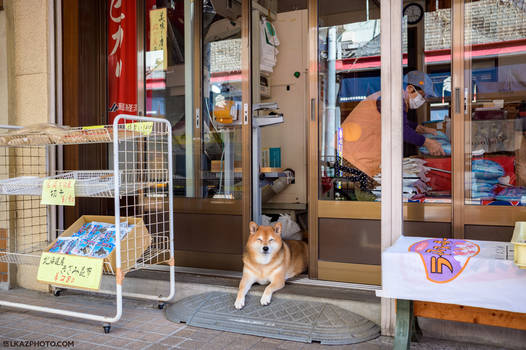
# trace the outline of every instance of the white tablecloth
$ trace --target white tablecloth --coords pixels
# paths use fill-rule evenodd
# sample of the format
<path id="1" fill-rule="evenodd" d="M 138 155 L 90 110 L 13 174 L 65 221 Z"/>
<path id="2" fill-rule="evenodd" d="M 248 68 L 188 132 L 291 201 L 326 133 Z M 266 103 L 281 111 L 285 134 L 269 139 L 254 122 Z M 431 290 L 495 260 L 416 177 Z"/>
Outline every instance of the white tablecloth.
<path id="1" fill-rule="evenodd" d="M 441 239 L 433 239 L 417 237 L 401 237 L 395 244 L 382 253 L 382 290 L 377 292 L 378 296 L 389 298 L 416 300 L 463 305 L 516 312 L 526 313 L 526 270 L 521 270 L 510 260 L 506 260 L 505 247 L 506 243 L 500 242 Z"/>

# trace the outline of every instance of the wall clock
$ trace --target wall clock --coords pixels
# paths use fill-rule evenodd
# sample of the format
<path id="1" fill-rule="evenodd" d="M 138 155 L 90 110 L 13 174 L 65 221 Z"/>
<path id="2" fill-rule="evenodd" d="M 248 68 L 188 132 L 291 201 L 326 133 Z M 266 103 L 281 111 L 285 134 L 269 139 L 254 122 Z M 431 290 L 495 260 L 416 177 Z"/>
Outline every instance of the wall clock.
<path id="1" fill-rule="evenodd" d="M 403 15 L 408 17 L 407 18 L 407 23 L 411 25 L 416 24 L 422 19 L 424 14 L 424 10 L 422 6 L 420 4 L 416 3 L 411 3 L 407 5 L 406 5 L 403 10 Z"/>

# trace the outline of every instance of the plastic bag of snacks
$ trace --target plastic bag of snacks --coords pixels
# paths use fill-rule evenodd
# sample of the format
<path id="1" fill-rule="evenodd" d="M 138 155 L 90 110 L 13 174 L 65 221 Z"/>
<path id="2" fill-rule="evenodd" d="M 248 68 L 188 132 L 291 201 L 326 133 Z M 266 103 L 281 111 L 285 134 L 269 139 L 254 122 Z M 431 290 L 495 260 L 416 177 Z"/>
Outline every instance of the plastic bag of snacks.
<path id="1" fill-rule="evenodd" d="M 485 159 L 474 159 L 472 162 L 472 172 L 477 179 L 495 179 L 500 177 L 504 175 L 504 170 L 502 166 L 496 162 L 491 160 Z"/>
<path id="2" fill-rule="evenodd" d="M 526 197 L 526 188 L 522 187 L 506 187 L 495 196 L 495 199 L 505 201 L 521 201 L 523 197 Z"/>

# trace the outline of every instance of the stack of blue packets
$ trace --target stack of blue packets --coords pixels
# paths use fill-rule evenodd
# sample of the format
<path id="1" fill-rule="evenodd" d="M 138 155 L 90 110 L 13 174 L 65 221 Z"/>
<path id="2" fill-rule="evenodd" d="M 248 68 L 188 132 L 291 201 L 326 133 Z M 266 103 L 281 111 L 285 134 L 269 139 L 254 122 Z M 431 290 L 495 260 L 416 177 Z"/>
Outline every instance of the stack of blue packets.
<path id="1" fill-rule="evenodd" d="M 74 234 L 70 237 L 60 237 L 49 251 L 55 253 L 69 254 L 73 255 L 94 257 L 99 258 L 104 258 L 111 254 L 115 247 L 116 231 L 114 224 L 99 222 L 91 222 L 85 224 Z M 126 223 L 120 223 L 121 241 L 134 226 Z"/>

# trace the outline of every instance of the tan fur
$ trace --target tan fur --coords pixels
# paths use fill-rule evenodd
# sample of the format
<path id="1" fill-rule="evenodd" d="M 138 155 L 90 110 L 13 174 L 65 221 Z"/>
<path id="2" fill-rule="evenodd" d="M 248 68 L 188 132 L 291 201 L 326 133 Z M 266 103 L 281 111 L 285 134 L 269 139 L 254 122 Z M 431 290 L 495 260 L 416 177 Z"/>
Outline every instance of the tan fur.
<path id="1" fill-rule="evenodd" d="M 267 305 L 271 302 L 272 293 L 284 287 L 286 280 L 299 274 L 306 270 L 308 262 L 308 248 L 305 242 L 294 240 L 282 240 L 281 235 L 282 228 L 281 223 L 277 223 L 274 227 L 268 226 L 259 226 L 252 221 L 250 224 L 250 233 L 243 258 L 244 265 L 243 274 L 235 304 L 236 309 L 241 309 L 244 305 L 246 295 L 253 283 L 265 284 L 270 283 L 265 289 L 260 301 L 262 305 Z M 269 247 L 268 253 L 264 254 L 263 246 Z"/>

